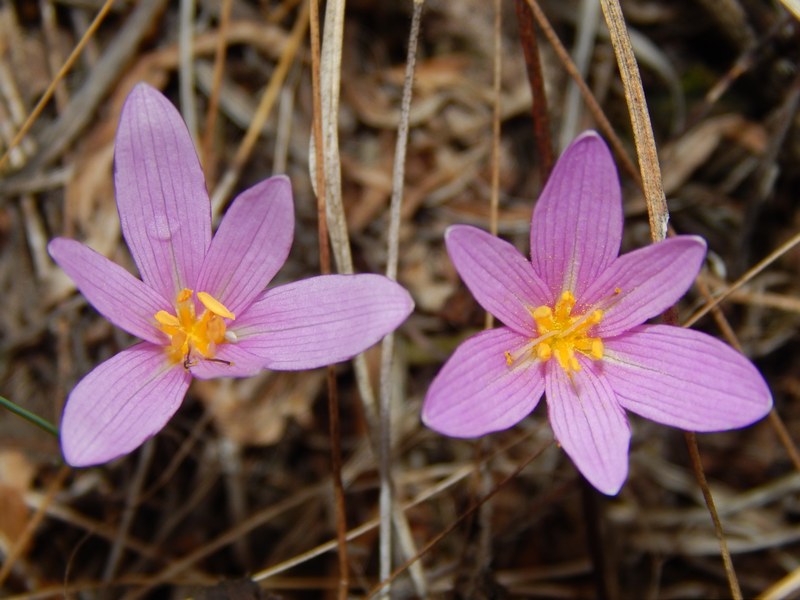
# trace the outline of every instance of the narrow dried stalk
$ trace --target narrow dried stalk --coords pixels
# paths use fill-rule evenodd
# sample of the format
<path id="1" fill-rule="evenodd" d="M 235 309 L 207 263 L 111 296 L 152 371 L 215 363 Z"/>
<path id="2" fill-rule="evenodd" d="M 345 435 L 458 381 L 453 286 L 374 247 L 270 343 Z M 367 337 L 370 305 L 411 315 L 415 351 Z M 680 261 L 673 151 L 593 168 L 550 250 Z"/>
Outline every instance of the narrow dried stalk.
<path id="1" fill-rule="evenodd" d="M 722 557 L 732 596 L 735 600 L 739 600 L 743 598 L 733 565 L 731 556 L 727 546 L 727 542 L 721 522 L 716 509 L 715 503 L 706 479 L 701 460 L 695 433 L 686 431 L 684 435 L 690 455 L 692 465 L 714 525 L 715 533 L 719 541 Z"/>
<path id="2" fill-rule="evenodd" d="M 534 137 L 540 162 L 540 169 L 541 179 L 543 183 L 547 180 L 554 163 L 554 159 L 544 82 L 535 29 L 531 10 L 524 0 L 516 0 L 515 4 L 521 43 L 522 44 L 532 96 L 532 108 L 534 127 Z"/>
<path id="3" fill-rule="evenodd" d="M 392 377 L 394 350 L 394 332 L 390 332 L 382 341 L 380 379 L 379 422 L 379 465 L 380 481 L 379 504 L 380 521 L 379 536 L 379 576 L 382 581 L 389 578 L 392 568 L 392 523 L 393 509 L 391 465 L 392 404 L 393 386 Z M 399 236 L 404 185 L 405 162 L 409 129 L 409 119 L 419 34 L 424 0 L 414 0 L 412 19 L 409 35 L 405 73 L 393 168 L 389 226 L 387 240 L 387 255 L 386 276 L 393 281 L 397 279 L 399 255 Z M 381 593 L 382 598 L 389 598 L 391 587 L 386 584 Z M 417 591 L 423 595 L 425 590 Z"/>
<path id="4" fill-rule="evenodd" d="M 316 185 L 320 266 L 322 274 L 329 274 L 331 270 L 327 216 L 327 195 L 325 164 L 325 145 L 328 140 L 322 133 L 324 116 L 320 79 L 320 52 L 319 7 L 318 0 L 311 0 L 309 16 L 312 59 L 313 129 L 315 142 L 313 146 L 315 157 L 312 178 Z M 331 441 L 331 463 L 334 492 L 339 569 L 339 599 L 346 600 L 349 588 L 349 567 L 347 543 L 347 527 L 345 497 L 342 475 L 341 433 L 339 417 L 340 411 L 335 369 L 332 365 L 327 368 L 328 409 L 329 417 L 329 433 Z"/>
<path id="5" fill-rule="evenodd" d="M 526 0 L 543 33 L 555 51 L 562 65 L 578 87 L 590 113 L 595 120 L 598 127 L 610 144 L 623 169 L 641 186 L 641 181 L 638 171 L 628 155 L 626 150 L 611 124 L 572 60 L 567 50 L 563 45 L 544 12 L 536 0 Z"/>
<path id="6" fill-rule="evenodd" d="M 583 80 L 589 68 L 600 19 L 600 4 L 595 0 L 580 0 L 579 19 L 577 25 L 576 41 L 573 50 L 573 54 L 575 65 Z M 572 81 L 568 87 L 564 103 L 565 107 L 561 130 L 559 137 L 559 151 L 565 149 L 578 134 L 580 127 L 579 121 L 581 113 L 580 90 L 576 82 Z"/>
<path id="7" fill-rule="evenodd" d="M 708 302 L 685 322 L 682 326 L 690 327 L 716 307 L 723 301 L 763 271 L 775 261 L 800 243 L 800 232 L 792 237 L 751 268 L 732 284 L 721 294 L 715 297 L 712 301 Z"/>
<path id="8" fill-rule="evenodd" d="M 501 121 L 502 46 L 502 9 L 500 0 L 495 0 L 494 5 L 495 12 L 494 29 L 493 96 L 492 137 L 491 168 L 490 223 L 490 232 L 496 236 L 498 232 L 499 190 L 499 177 Z M 485 317 L 485 329 L 493 328 L 494 316 L 487 311 Z"/>
<path id="9" fill-rule="evenodd" d="M 196 145 L 198 138 L 198 122 L 194 91 L 193 41 L 195 4 L 195 0 L 180 0 L 179 12 L 179 93 L 181 112 L 189 132 Z"/>
<path id="10" fill-rule="evenodd" d="M 654 243 L 666 238 L 669 217 L 655 143 L 639 71 L 625 23 L 619 0 L 601 0 L 601 4 L 619 66 L 632 123 L 635 143 L 639 159 L 645 198 L 647 203 L 651 234 Z M 723 529 L 703 470 L 695 433 L 685 431 L 685 438 L 690 454 L 693 469 L 714 525 L 730 589 L 734 598 L 738 600 L 742 598 L 740 589 Z"/>
<path id="11" fill-rule="evenodd" d="M 601 0 L 601 6 L 604 14 L 619 67 L 632 124 L 635 144 L 638 155 L 644 193 L 647 205 L 652 239 L 656 242 L 662 240 L 666 237 L 669 216 L 664 192 L 656 147 L 638 66 L 627 30 L 621 8 L 618 0 Z"/>

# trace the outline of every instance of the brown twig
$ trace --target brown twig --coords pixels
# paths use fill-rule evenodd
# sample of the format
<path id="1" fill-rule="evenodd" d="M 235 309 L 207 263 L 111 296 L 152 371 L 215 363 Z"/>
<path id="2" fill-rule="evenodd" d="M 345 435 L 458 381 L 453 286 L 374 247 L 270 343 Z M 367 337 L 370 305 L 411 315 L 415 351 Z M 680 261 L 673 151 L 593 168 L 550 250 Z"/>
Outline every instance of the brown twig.
<path id="1" fill-rule="evenodd" d="M 543 33 L 555 51 L 562 65 L 570 76 L 576 82 L 589 111 L 597 123 L 598 127 L 608 141 L 626 173 L 640 186 L 643 185 L 638 171 L 628 154 L 619 137 L 572 60 L 568 51 L 561 42 L 544 12 L 539 5 L 537 0 L 526 0 L 530 9 Z"/>
<path id="2" fill-rule="evenodd" d="M 713 522 L 716 535 L 720 545 L 721 553 L 732 596 L 735 600 L 739 600 L 743 598 L 733 565 L 730 553 L 727 546 L 727 542 L 721 522 L 716 509 L 715 503 L 706 479 L 702 464 L 695 432 L 683 432 L 687 444 L 693 469 L 703 494 L 704 499 Z"/>
<path id="3" fill-rule="evenodd" d="M 313 121 L 315 164 L 314 174 L 316 185 L 320 269 L 323 274 L 331 274 L 331 265 L 327 222 L 326 189 L 324 166 L 324 149 L 325 139 L 322 134 L 322 107 L 320 77 L 320 51 L 319 6 L 318 0 L 310 0 L 309 25 L 312 67 Z M 336 527 L 338 546 L 339 578 L 339 599 L 346 600 L 349 589 L 349 566 L 347 544 L 347 524 L 345 502 L 345 494 L 342 479 L 342 466 L 340 412 L 335 367 L 331 364 L 327 369 L 329 432 L 331 443 L 331 463 L 335 502 Z"/>
<path id="4" fill-rule="evenodd" d="M 534 130 L 534 137 L 538 153 L 541 177 L 542 183 L 546 182 L 554 164 L 554 157 L 542 68 L 538 48 L 536 33 L 531 10 L 524 0 L 516 0 L 515 4 L 521 44 L 523 49 L 532 96 L 532 110 Z"/>

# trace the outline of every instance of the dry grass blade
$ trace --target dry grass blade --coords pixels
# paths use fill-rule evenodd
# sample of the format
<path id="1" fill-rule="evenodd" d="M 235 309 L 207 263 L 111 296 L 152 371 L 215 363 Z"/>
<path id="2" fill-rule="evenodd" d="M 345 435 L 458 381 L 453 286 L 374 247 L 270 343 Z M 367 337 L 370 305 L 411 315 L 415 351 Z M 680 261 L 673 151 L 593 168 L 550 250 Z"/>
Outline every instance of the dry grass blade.
<path id="1" fill-rule="evenodd" d="M 648 209 L 652 241 L 660 241 L 666 237 L 669 215 L 662 183 L 661 172 L 652 127 L 639 71 L 621 8 L 617 0 L 601 0 L 601 5 L 608 26 L 617 60 L 633 129 L 634 139 L 639 159 L 643 188 Z"/>
<path id="2" fill-rule="evenodd" d="M 580 90 L 583 99 L 602 133 L 608 140 L 623 168 L 636 182 L 641 182 L 639 172 L 629 156 L 613 126 L 594 97 L 591 90 L 582 77 L 579 70 L 570 57 L 568 52 L 561 42 L 537 0 L 526 0 L 543 33 L 558 55 L 560 63 L 567 71 Z"/>
<path id="3" fill-rule="evenodd" d="M 392 421 L 392 399 L 397 386 L 394 380 L 394 333 L 390 332 L 382 341 L 379 406 L 379 461 L 380 483 L 379 503 L 380 519 L 380 564 L 379 575 L 381 580 L 388 579 L 392 568 L 392 532 L 393 516 L 392 447 L 393 432 Z M 396 282 L 399 257 L 401 212 L 404 188 L 406 154 L 409 130 L 409 123 L 418 41 L 424 0 L 414 0 L 412 20 L 409 34 L 406 64 L 392 174 L 392 191 L 389 212 L 389 226 L 387 238 L 387 255 L 386 276 Z M 424 595 L 424 579 L 419 572 L 415 579 L 418 594 Z M 382 591 L 382 597 L 389 598 L 391 591 L 388 584 Z"/>
<path id="4" fill-rule="evenodd" d="M 647 205 L 652 241 L 658 242 L 666 238 L 669 219 L 656 146 L 640 75 L 621 8 L 618 0 L 601 0 L 601 4 L 610 33 L 620 72 L 633 128 L 634 138 L 639 158 L 644 192 Z M 685 436 L 695 472 L 715 528 L 731 592 L 734 598 L 741 599 L 742 595 L 725 536 L 701 462 L 695 434 L 687 432 Z"/>

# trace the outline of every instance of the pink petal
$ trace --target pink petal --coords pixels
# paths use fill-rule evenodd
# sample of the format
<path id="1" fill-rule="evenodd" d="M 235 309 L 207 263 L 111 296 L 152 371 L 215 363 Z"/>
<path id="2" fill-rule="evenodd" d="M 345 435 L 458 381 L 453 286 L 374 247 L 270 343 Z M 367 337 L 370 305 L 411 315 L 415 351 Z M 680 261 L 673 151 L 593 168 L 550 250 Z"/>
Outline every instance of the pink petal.
<path id="1" fill-rule="evenodd" d="M 137 279 L 120 266 L 80 243 L 66 238 L 57 238 L 48 243 L 48 252 L 73 281 L 92 306 L 112 323 L 131 334 L 155 344 L 165 344 L 165 338 L 155 325 L 154 315 L 160 310 L 169 307 L 169 303 L 154 290 Z"/>
<path id="2" fill-rule="evenodd" d="M 584 357 L 579 357 L 583 370 L 573 373 L 571 380 L 554 359 L 547 362 L 546 393 L 550 422 L 557 440 L 582 474 L 595 488 L 607 495 L 616 495 L 627 477 L 630 429 L 625 415 L 609 383 L 597 368 L 598 364 Z"/>
<path id="3" fill-rule="evenodd" d="M 349 359 L 373 345 L 403 322 L 413 310 L 413 301 L 407 291 L 395 282 L 378 275 L 363 274 L 359 275 L 332 275 L 316 277 L 277 287 L 267 291 L 231 324 L 231 329 L 238 338 L 237 345 L 262 360 L 262 367 L 276 370 L 299 370 L 315 368 Z"/>
<path id="4" fill-rule="evenodd" d="M 505 353 L 521 353 L 530 340 L 505 327 L 479 333 L 463 342 L 442 368 L 430 386 L 423 405 L 422 418 L 426 425 L 440 433 L 455 437 L 476 437 L 492 432 L 510 428 L 531 413 L 540 400 L 545 387 L 543 364 L 523 359 L 511 367 L 507 362 Z"/>
<path id="5" fill-rule="evenodd" d="M 601 138 L 593 131 L 580 135 L 564 152 L 556 164 L 534 209 L 531 227 L 531 253 L 533 267 L 548 286 L 554 299 L 567 289 L 580 299 L 585 288 L 605 270 L 619 253 L 623 218 L 620 187 L 616 168 L 609 150 Z"/>
<path id="6" fill-rule="evenodd" d="M 193 365 L 188 366 L 192 376 L 199 379 L 211 379 L 221 377 L 250 377 L 263 370 L 264 361 L 243 348 L 238 344 L 226 343 L 218 346 L 213 360 L 198 358 Z"/>
<path id="7" fill-rule="evenodd" d="M 81 380 L 68 397 L 61 424 L 61 444 L 65 459 L 72 466 L 83 467 L 107 462 L 131 452 L 163 428 L 181 404 L 192 378 L 181 366 L 168 364 L 163 348 L 147 343 L 141 343 L 121 352 L 98 366 Z"/>
<path id="8" fill-rule="evenodd" d="M 705 256 L 706 244 L 701 238 L 693 236 L 678 236 L 634 251 L 619 257 L 587 290 L 581 301 L 606 310 L 603 319 L 596 327 L 595 334 L 604 337 L 617 335 L 658 315 L 675 304 L 691 285 L 700 269 Z"/>
<path id="9" fill-rule="evenodd" d="M 229 208 L 212 241 L 197 284 L 197 290 L 210 293 L 236 315 L 249 305 L 264 289 L 284 263 L 290 250 L 294 227 L 293 202 L 290 182 L 286 176 L 278 176 L 264 180 L 240 194 Z"/>
<path id="10" fill-rule="evenodd" d="M 182 288 L 193 288 L 211 239 L 210 204 L 201 167 L 192 140 L 178 111 L 161 93 L 141 82 L 132 91 L 124 104 L 115 142 L 115 184 L 117 204 L 123 233 L 144 282 L 172 301 Z"/>
<path id="11" fill-rule="evenodd" d="M 688 430 L 701 432 L 727 430 L 747 426 L 764 417 L 772 407 L 771 394 L 762 376 L 748 359 L 724 343 L 704 333 L 667 325 L 643 325 L 615 338 L 605 340 L 604 373 L 624 408 L 657 422 Z"/>
<path id="12" fill-rule="evenodd" d="M 511 244 L 477 228 L 461 225 L 448 227 L 445 237 L 448 252 L 460 276 L 480 305 L 518 333 L 526 336 L 537 329 L 530 311 L 543 304 L 552 304 L 553 299 L 544 284 L 536 274 L 531 265 Z"/>

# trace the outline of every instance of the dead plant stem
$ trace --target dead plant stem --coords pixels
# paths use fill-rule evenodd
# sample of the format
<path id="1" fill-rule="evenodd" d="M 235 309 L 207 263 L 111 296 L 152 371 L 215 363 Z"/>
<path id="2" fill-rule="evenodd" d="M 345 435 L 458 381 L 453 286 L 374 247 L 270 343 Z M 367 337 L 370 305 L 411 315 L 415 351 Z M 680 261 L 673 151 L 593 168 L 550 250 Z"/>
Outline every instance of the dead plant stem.
<path id="1" fill-rule="evenodd" d="M 544 35 L 555 51 L 563 67 L 576 83 L 589 111 L 596 122 L 598 127 L 610 144 L 623 169 L 641 186 L 641 180 L 638 170 L 630 158 L 622 142 L 591 91 L 571 57 L 568 51 L 561 42 L 544 12 L 539 5 L 537 0 L 526 0 L 529 7 Z"/>
<path id="2" fill-rule="evenodd" d="M 393 488 L 391 470 L 392 404 L 392 393 L 397 388 L 393 384 L 394 332 L 390 332 L 382 341 L 380 379 L 379 420 L 379 465 L 380 481 L 379 504 L 380 523 L 379 534 L 379 576 L 382 581 L 389 578 L 392 568 L 392 538 Z M 386 275 L 391 280 L 397 280 L 401 213 L 404 185 L 405 163 L 409 130 L 409 121 L 418 41 L 424 0 L 415 0 L 413 4 L 412 22 L 409 34 L 406 64 L 392 176 L 392 192 L 390 201 Z M 383 588 L 381 596 L 388 599 L 391 591 L 390 584 Z"/>
<path id="3" fill-rule="evenodd" d="M 648 212 L 652 240 L 657 243 L 666 237 L 669 217 L 655 142 L 637 62 L 635 58 L 619 0 L 601 0 L 601 5 L 610 34 L 611 41 L 616 55 L 631 119 Z M 695 434 L 686 431 L 685 437 L 692 460 L 692 465 L 715 528 L 730 589 L 734 598 L 741 599 L 741 592 L 728 548 L 727 543 L 702 466 Z"/>
<path id="4" fill-rule="evenodd" d="M 656 242 L 665 239 L 669 216 L 664 192 L 656 147 L 638 66 L 619 2 L 618 0 L 601 0 L 601 5 L 610 34 L 611 41 L 615 52 L 631 119 L 635 144 L 639 161 L 644 193 L 647 205 L 652 240 Z"/>
<path id="5" fill-rule="evenodd" d="M 554 158 L 542 67 L 538 49 L 538 44 L 531 10 L 524 0 L 516 0 L 515 4 L 521 44 L 523 49 L 532 96 L 532 109 L 535 141 L 539 160 L 540 172 L 542 184 L 547 181 L 554 163 Z"/>
<path id="6" fill-rule="evenodd" d="M 327 221 L 326 194 L 326 181 L 324 168 L 325 140 L 322 134 L 322 106 L 320 76 L 320 53 L 319 4 L 318 0 L 311 0 L 309 16 L 312 62 L 313 124 L 315 140 L 313 148 L 315 155 L 315 171 L 314 175 L 316 183 L 320 269 L 323 274 L 329 274 L 331 270 Z M 340 414 L 335 368 L 331 365 L 327 369 L 328 409 L 329 415 L 329 430 L 331 441 L 331 463 L 335 502 L 335 513 L 338 549 L 339 575 L 338 597 L 342 600 L 346 600 L 349 588 L 349 566 L 347 544 L 347 525 L 344 486 L 342 480 L 342 464 Z"/>
<path id="7" fill-rule="evenodd" d="M 716 508 L 715 503 L 706 479 L 702 464 L 695 432 L 683 432 L 685 437 L 692 465 L 714 525 L 715 531 L 720 545 L 722 557 L 732 597 L 736 600 L 742 600 L 743 596 L 734 569 L 730 553 L 727 546 L 727 541 Z"/>
<path id="8" fill-rule="evenodd" d="M 179 39 L 178 43 L 179 55 L 179 93 L 181 112 L 192 139 L 197 145 L 198 137 L 198 125 L 197 110 L 194 95 L 194 62 L 193 41 L 195 4 L 194 0 L 180 0 L 179 7 Z"/>

